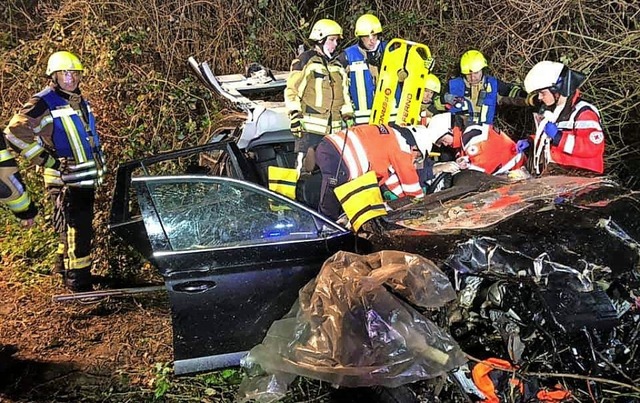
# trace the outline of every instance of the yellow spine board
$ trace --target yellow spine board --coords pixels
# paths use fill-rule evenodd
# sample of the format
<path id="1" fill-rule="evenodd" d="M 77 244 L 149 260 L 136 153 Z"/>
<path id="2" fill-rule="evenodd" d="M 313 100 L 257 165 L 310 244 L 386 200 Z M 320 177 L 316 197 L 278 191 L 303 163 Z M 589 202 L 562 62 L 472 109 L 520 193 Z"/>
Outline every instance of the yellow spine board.
<path id="1" fill-rule="evenodd" d="M 429 48 L 422 44 L 395 38 L 389 42 L 385 51 L 375 94 L 369 124 L 376 124 L 388 123 L 392 110 L 397 109 L 398 114 L 395 122 L 402 125 L 419 123 L 420 117 L 420 108 L 426 77 L 429 72 L 433 62 Z M 403 85 L 399 105 L 397 105 L 395 96 L 399 82 Z"/>

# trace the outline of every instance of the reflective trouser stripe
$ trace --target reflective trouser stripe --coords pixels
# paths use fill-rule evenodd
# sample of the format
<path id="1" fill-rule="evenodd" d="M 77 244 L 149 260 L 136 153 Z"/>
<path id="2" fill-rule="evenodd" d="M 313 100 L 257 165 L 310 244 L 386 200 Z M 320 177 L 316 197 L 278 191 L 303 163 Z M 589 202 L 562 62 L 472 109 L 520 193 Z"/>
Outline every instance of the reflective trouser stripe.
<path id="1" fill-rule="evenodd" d="M 0 162 L 3 162 L 8 160 L 13 159 L 13 156 L 8 150 L 4 149 L 2 150 L 0 150 Z"/>
<path id="2" fill-rule="evenodd" d="M 268 188 L 273 191 L 295 200 L 296 192 L 296 187 L 299 174 L 298 170 L 293 168 L 284 168 L 273 166 L 268 166 Z"/>
<path id="3" fill-rule="evenodd" d="M 353 229 L 357 232 L 363 224 L 371 219 L 379 216 L 386 215 L 386 211 L 380 189 L 377 183 L 377 179 L 374 171 L 370 171 L 365 174 L 335 188 L 334 191 L 352 225 Z"/>
<path id="4" fill-rule="evenodd" d="M 93 215 L 94 191 L 87 189 L 65 188 L 49 188 L 50 196 L 55 202 L 53 218 L 56 229 L 60 237 L 58 241 L 64 245 L 58 247 L 58 251 L 66 252 L 65 258 L 66 268 L 70 270 L 79 269 L 90 267 L 92 263 L 91 252 L 91 246 L 93 235 L 92 223 Z"/>

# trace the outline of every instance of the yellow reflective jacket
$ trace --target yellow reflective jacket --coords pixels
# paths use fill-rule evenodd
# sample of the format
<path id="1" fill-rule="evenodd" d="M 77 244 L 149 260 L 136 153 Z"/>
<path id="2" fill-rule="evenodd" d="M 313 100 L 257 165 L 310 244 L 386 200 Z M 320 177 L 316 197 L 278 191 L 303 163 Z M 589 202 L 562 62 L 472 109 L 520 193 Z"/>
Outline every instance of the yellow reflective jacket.
<path id="1" fill-rule="evenodd" d="M 285 90 L 285 105 L 290 112 L 299 111 L 303 113 L 303 124 L 305 132 L 322 135 L 326 135 L 340 130 L 343 115 L 353 116 L 353 109 L 349 95 L 348 78 L 344 67 L 336 58 L 329 60 L 317 50 L 307 50 L 291 63 L 291 71 Z"/>

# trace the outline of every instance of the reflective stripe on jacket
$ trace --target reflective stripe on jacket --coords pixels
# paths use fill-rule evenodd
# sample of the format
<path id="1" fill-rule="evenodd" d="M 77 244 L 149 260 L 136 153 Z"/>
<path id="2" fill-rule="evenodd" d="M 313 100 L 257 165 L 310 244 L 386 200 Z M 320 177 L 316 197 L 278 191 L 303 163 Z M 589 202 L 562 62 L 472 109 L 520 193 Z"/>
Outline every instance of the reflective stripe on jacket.
<path id="1" fill-rule="evenodd" d="M 101 183 L 104 176 L 104 158 L 100 146 L 100 142 L 95 127 L 95 118 L 89 105 L 86 101 L 82 100 L 80 106 L 86 113 L 87 127 L 82 118 L 82 110 L 78 111 L 73 109 L 67 100 L 63 98 L 50 88 L 47 88 L 35 96 L 42 99 L 46 104 L 51 114 L 53 126 L 52 138 L 56 155 L 60 159 L 67 161 L 65 173 L 47 167 L 44 174 L 45 184 L 58 186 L 62 184 L 79 187 L 93 187 Z"/>
<path id="2" fill-rule="evenodd" d="M 468 124 L 481 124 L 485 123 L 492 124 L 494 119 L 498 97 L 498 81 L 495 77 L 486 75 L 484 77 L 474 106 L 472 102 L 468 102 L 461 107 L 452 106 L 449 111 L 453 113 L 463 113 L 468 114 L 469 120 Z M 449 93 L 457 97 L 464 97 L 468 100 L 472 100 L 474 95 L 463 77 L 457 77 L 449 80 Z"/>
<path id="3" fill-rule="evenodd" d="M 0 133 L 0 202 L 6 205 L 18 218 L 27 219 L 34 217 L 37 211 L 32 202 L 31 198 L 18 174 L 17 164 L 12 154 L 6 148 L 4 137 Z"/>
<path id="4" fill-rule="evenodd" d="M 413 156 L 409 146 L 401 135 L 386 125 L 359 125 L 349 129 L 347 136 L 344 131 L 328 136 L 327 139 L 341 155 L 343 163 L 347 169 L 350 180 L 360 176 L 370 170 L 375 171 L 379 185 L 385 185 L 395 194 L 399 197 L 409 196 L 416 197 L 422 197 L 423 193 L 419 182 L 419 178 L 413 163 Z"/>
<path id="5" fill-rule="evenodd" d="M 603 130 L 601 125 L 599 112 L 594 106 L 584 101 L 579 100 L 572 108 L 570 117 L 565 120 L 559 119 L 556 123 L 562 134 L 558 143 L 550 145 L 551 160 L 560 165 L 584 169 L 600 173 L 604 173 L 604 153 L 605 147 Z M 578 93 L 574 102 L 580 98 Z"/>
<path id="6" fill-rule="evenodd" d="M 501 174 L 521 167 L 525 161 L 523 154 L 517 152 L 515 142 L 507 135 L 494 129 L 493 125 L 475 125 L 468 127 L 462 137 L 462 155 L 467 156 L 471 165 L 471 169 L 479 170 L 488 174 Z"/>
<path id="7" fill-rule="evenodd" d="M 285 105 L 289 111 L 300 111 L 304 114 L 302 120 L 305 132 L 321 135 L 326 135 L 340 130 L 343 115 L 354 115 L 349 94 L 348 79 L 344 68 L 337 59 L 328 60 L 316 50 L 309 50 L 301 55 L 299 59 L 293 61 L 290 75 L 287 81 L 287 86 L 285 90 Z"/>
<path id="8" fill-rule="evenodd" d="M 349 88 L 350 96 L 354 106 L 354 114 L 356 124 L 368 123 L 371 112 L 371 109 L 376 88 L 376 79 L 373 75 L 366 60 L 365 52 L 357 43 L 345 49 L 345 53 L 348 65 L 347 70 L 349 73 Z M 380 47 L 384 50 L 385 43 L 380 43 Z"/>

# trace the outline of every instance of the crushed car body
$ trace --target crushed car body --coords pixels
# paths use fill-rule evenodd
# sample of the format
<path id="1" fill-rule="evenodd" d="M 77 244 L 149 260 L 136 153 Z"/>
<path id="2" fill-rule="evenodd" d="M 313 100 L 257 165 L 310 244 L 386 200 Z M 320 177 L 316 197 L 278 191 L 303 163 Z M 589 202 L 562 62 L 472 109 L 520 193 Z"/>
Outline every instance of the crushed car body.
<path id="1" fill-rule="evenodd" d="M 427 310 L 411 303 L 412 308 L 450 335 L 463 352 L 482 362 L 495 359 L 507 360 L 523 382 L 535 381 L 536 392 L 560 382 L 568 385 L 575 395 L 588 390 L 595 396 L 603 392 L 588 376 L 610 379 L 624 378 L 623 385 L 607 385 L 621 394 L 628 392 L 640 375 L 635 356 L 640 332 L 639 269 L 640 204 L 636 194 L 605 178 L 550 176 L 516 182 L 480 181 L 476 171 L 457 174 L 452 188 L 426 196 L 420 203 L 392 202 L 386 217 L 367 224 L 358 235 L 315 211 L 320 192 L 318 177 L 302 178 L 294 201 L 268 189 L 267 167 L 294 167 L 293 138 L 282 115 L 281 105 L 251 101 L 246 78 L 237 80 L 233 91 L 204 64 L 191 61 L 196 72 L 212 91 L 227 93 L 227 98 L 247 114 L 247 121 L 236 130 L 218 135 L 210 144 L 127 162 L 118 168 L 111 212 L 111 229 L 155 264 L 164 278 L 171 302 L 176 373 L 192 373 L 238 364 L 251 348 L 262 342 L 270 326 L 289 311 L 305 285 L 309 286 L 326 260 L 340 252 L 367 253 L 385 251 L 419 255 L 434 262 L 453 284 L 457 298 L 443 306 Z M 260 92 L 279 91 L 283 77 L 258 74 Z M 560 373 L 584 376 L 571 384 Z M 479 398 L 484 392 L 470 388 Z"/>

